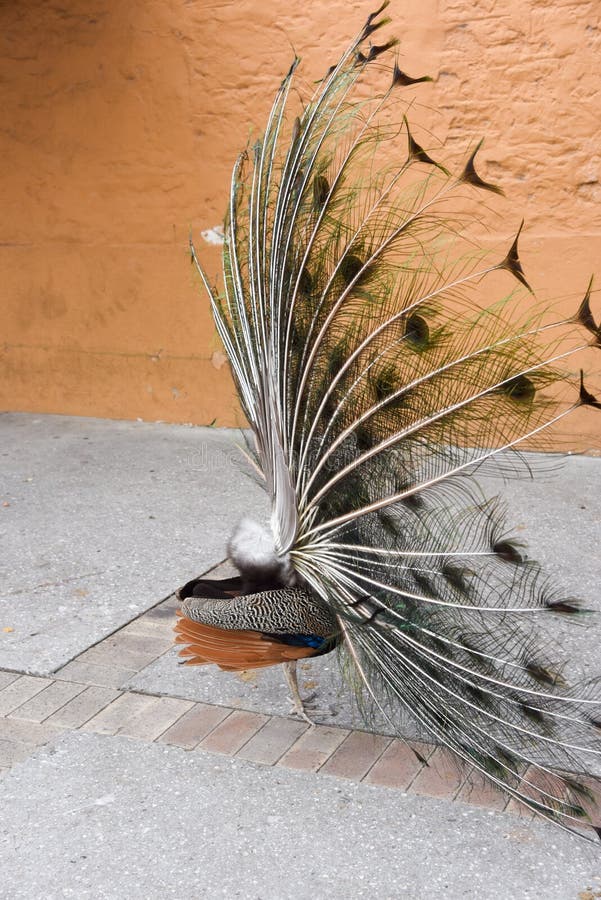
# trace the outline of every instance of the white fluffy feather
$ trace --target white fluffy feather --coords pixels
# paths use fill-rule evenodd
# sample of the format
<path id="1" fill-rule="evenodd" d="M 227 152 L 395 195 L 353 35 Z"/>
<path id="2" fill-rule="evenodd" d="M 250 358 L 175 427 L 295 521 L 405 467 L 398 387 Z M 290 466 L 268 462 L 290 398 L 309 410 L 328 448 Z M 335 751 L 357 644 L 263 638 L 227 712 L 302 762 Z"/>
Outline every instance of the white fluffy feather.
<path id="1" fill-rule="evenodd" d="M 276 550 L 274 538 L 271 531 L 251 518 L 245 517 L 238 523 L 228 542 L 228 553 L 231 560 L 243 576 L 253 582 L 258 582 L 274 580 L 289 584 L 293 583 L 292 569 L 288 554 L 279 555 Z"/>

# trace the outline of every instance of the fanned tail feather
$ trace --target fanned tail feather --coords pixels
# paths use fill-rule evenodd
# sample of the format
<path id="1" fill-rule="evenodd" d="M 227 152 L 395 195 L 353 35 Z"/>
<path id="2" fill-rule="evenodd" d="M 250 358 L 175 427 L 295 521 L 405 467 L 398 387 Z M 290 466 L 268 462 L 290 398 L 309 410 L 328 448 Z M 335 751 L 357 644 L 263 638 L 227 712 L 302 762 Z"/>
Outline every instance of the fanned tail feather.
<path id="1" fill-rule="evenodd" d="M 330 606 L 339 620 L 343 651 L 367 694 L 394 721 L 400 708 L 408 709 L 430 736 L 531 809 L 571 830 L 595 818 L 593 794 L 583 775 L 601 755 L 601 707 L 597 680 L 570 689 L 559 668 L 542 657 L 534 626 L 562 618 L 577 620 L 585 614 L 575 599 L 558 595 L 506 528 L 502 506 L 480 494 L 475 473 L 514 474 L 526 465 L 519 449 L 545 449 L 553 431 L 574 409 L 601 405 L 571 369 L 578 353 L 601 343 L 590 304 L 591 284 L 573 316 L 556 316 L 534 300 L 519 257 L 520 224 L 508 248 L 491 255 L 476 248 L 469 228 L 481 218 L 483 199 L 503 191 L 477 174 L 479 143 L 456 173 L 439 148 L 419 141 L 409 120 L 412 86 L 428 79 L 408 77 L 395 63 L 386 77 L 380 64 L 395 43 L 372 43 L 384 6 L 374 14 L 296 116 L 289 111 L 297 59 L 279 89 L 263 139 L 241 157 L 234 170 L 224 249 L 225 296 L 211 295 L 216 322 L 229 357 L 244 411 L 255 436 L 257 460 L 273 502 L 272 526 L 278 550 L 289 553 L 298 577 Z M 185 622 L 178 627 L 195 660 L 209 658 L 205 636 Z M 228 647 L 222 659 L 235 666 L 238 651 Z"/>

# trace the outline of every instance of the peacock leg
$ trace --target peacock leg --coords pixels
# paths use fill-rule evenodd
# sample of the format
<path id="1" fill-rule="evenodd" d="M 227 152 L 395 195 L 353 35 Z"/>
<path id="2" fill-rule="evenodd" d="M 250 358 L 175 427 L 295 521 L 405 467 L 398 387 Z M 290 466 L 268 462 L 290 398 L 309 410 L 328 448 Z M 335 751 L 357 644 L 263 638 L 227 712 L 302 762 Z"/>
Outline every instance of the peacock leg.
<path id="1" fill-rule="evenodd" d="M 314 695 L 312 695 L 305 701 L 301 697 L 298 684 L 297 669 L 297 661 L 294 660 L 283 663 L 284 671 L 291 694 L 291 698 L 293 705 L 293 712 L 303 719 L 309 724 L 314 726 L 315 724 L 306 712 L 305 706 L 305 702 L 309 702 L 313 699 Z"/>

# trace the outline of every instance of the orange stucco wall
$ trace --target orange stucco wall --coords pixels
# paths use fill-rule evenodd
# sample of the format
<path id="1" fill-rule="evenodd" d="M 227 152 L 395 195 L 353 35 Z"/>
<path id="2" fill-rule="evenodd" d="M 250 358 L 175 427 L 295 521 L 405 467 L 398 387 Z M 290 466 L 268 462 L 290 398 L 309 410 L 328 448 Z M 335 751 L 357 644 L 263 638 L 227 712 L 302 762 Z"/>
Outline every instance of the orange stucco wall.
<path id="1" fill-rule="evenodd" d="M 208 304 L 192 272 L 187 251 L 188 228 L 197 235 L 222 221 L 232 161 L 253 128 L 260 128 L 280 78 L 289 65 L 293 46 L 303 58 L 307 80 L 320 76 L 362 22 L 370 5 L 348 0 L 274 0 L 209 3 L 180 0 L 74 0 L 49 2 L 0 3 L 1 202 L 0 237 L 2 408 L 223 425 L 239 422 L 234 392 L 212 324 Z M 393 31 L 401 38 L 402 67 L 411 73 L 435 75 L 434 84 L 421 86 L 414 116 L 456 148 L 485 135 L 480 165 L 483 176 L 502 184 L 509 198 L 497 204 L 499 237 L 508 238 L 525 215 L 521 255 L 530 280 L 541 297 L 564 296 L 572 306 L 595 267 L 601 276 L 601 31 L 599 0 L 392 0 Z M 599 446 L 601 421 L 578 419 L 580 444 Z M 210 273 L 219 271 L 219 250 L 206 244 L 199 248 Z M 593 379 L 601 388 L 601 353 L 593 362 Z"/>

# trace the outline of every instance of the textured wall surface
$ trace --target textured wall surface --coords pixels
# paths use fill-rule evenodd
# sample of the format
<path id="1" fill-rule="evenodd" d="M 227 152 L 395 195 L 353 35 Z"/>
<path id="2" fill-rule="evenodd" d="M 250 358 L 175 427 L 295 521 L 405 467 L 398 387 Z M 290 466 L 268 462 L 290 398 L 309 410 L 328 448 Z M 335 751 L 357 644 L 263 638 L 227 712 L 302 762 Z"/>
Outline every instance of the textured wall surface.
<path id="1" fill-rule="evenodd" d="M 68 2 L 0 3 L 1 187 L 0 257 L 2 314 L 0 403 L 3 408 L 224 425 L 240 421 L 227 367 L 212 325 L 209 308 L 189 265 L 186 242 L 190 226 L 196 234 L 221 222 L 233 160 L 251 132 L 261 127 L 275 90 L 295 51 L 302 55 L 306 80 L 318 78 L 361 24 L 369 7 L 354 0 L 199 2 L 192 0 L 72 0 Z M 482 175 L 503 185 L 508 199 L 499 201 L 496 241 L 505 242 L 525 216 L 521 255 L 530 280 L 540 297 L 562 297 L 573 307 L 595 268 L 601 273 L 601 13 L 598 0 L 495 0 L 392 0 L 393 31 L 401 38 L 401 65 L 412 74 L 432 73 L 436 81 L 416 88 L 414 117 L 458 152 L 485 135 L 480 166 Z M 601 424 L 590 416 L 576 420 L 580 446 L 600 446 Z M 205 243 L 200 248 L 209 273 L 219 271 L 219 250 Z M 601 388 L 601 359 L 592 358 L 592 386 Z M 594 297 L 595 311 L 601 315 L 601 298 Z"/>

